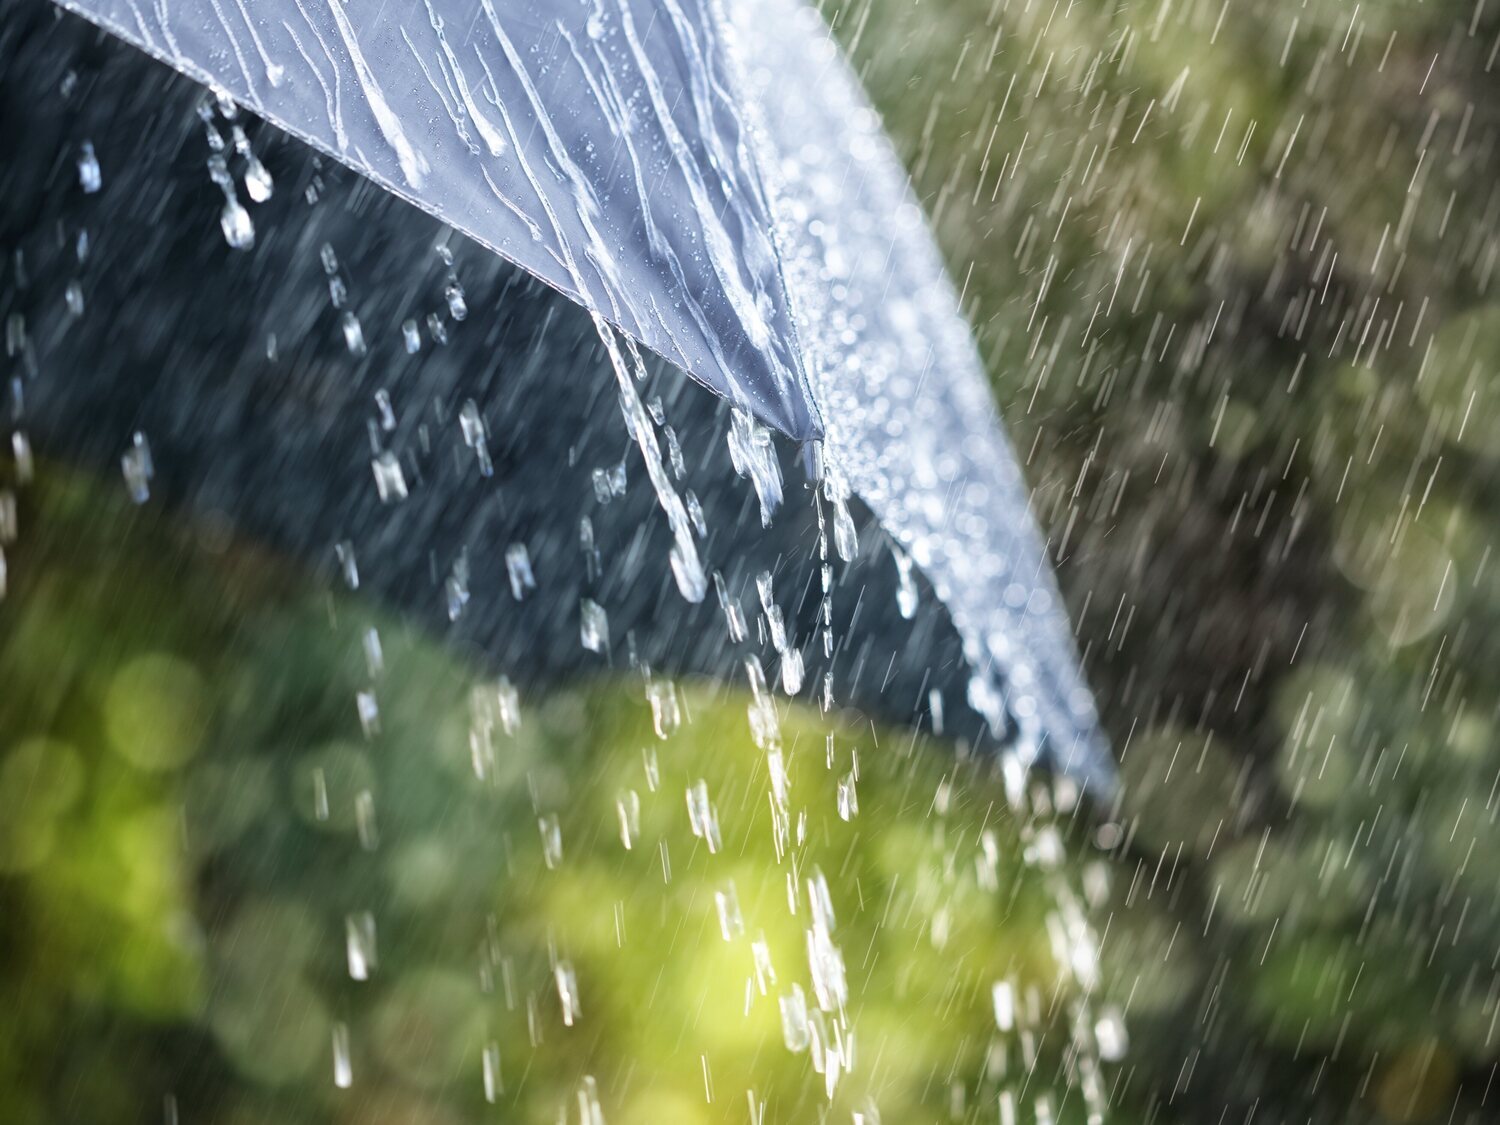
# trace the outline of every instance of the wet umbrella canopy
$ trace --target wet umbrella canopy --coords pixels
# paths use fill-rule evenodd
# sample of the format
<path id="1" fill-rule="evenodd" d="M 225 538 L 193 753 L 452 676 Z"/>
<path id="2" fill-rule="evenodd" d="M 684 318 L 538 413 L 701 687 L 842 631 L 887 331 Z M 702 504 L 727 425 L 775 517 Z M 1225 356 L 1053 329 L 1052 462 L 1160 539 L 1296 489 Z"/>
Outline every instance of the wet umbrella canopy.
<path id="1" fill-rule="evenodd" d="M 1 669 L 2 793 L 45 795 L 0 808 L 0 886 L 22 928 L 65 952 L 41 968 L 22 937 L 0 987 L 26 989 L 9 1055 L 88 1071 L 87 1115 L 106 1122 L 148 1090 L 171 1120 L 239 1104 L 250 1120 L 484 1112 L 492 1104 L 521 1120 L 695 1121 L 684 1091 L 739 1112 L 899 1114 L 942 1096 L 930 1076 L 955 1064 L 1013 1112 L 1079 1092 L 1094 1118 L 1104 1102 L 1100 1060 L 1118 1052 L 1120 1013 L 1091 999 L 1097 959 L 1081 886 L 1053 819 L 1114 782 L 1049 571 L 955 297 L 897 163 L 815 13 L 798 5 L 567 4 L 540 18 L 530 5 L 77 7 L 113 35 L 43 3 L 9 0 L 0 36 L 5 158 L 0 178 L 10 439 Z M 914 1046 L 901 1005 L 953 989 L 963 990 L 954 1032 Z M 79 1004 L 113 1024 L 64 1061 L 41 1014 Z M 0 1117 L 64 1105 L 26 1066 L 0 1077 Z M 101 961 L 78 944 L 113 928 L 122 953 Z M 1032 1089 L 996 1049 L 1056 1075 Z M 914 959 L 898 949 L 911 935 L 954 956 Z"/>
<path id="2" fill-rule="evenodd" d="M 857 494 L 896 539 L 903 583 L 914 562 L 952 612 L 970 672 L 961 698 L 1028 762 L 1044 754 L 1078 777 L 1107 788 L 1113 774 L 1015 463 L 999 430 L 979 361 L 906 180 L 817 18 L 797 4 L 612 3 L 409 5 L 255 7 L 184 3 L 147 10 L 126 2 L 68 5 L 439 217 L 664 356 L 744 410 L 797 439 L 829 430 L 821 454 L 839 555 L 853 554 L 845 506 Z M 672 566 L 689 601 L 700 600 L 708 585 L 683 502 L 666 478 L 652 424 L 638 405 L 627 407 L 657 497 L 673 531 Z M 257 180 L 219 176 L 226 238 L 254 243 Z M 780 501 L 774 463 L 748 425 L 736 427 L 737 466 L 754 478 L 768 514 Z M 630 356 L 609 344 L 615 375 L 628 390 Z M 307 446 L 291 418 L 268 440 Z M 343 331 L 365 331 L 353 309 L 343 311 Z M 401 530 L 403 542 L 436 546 L 428 534 Z M 503 425 L 531 427 L 525 415 Z"/>

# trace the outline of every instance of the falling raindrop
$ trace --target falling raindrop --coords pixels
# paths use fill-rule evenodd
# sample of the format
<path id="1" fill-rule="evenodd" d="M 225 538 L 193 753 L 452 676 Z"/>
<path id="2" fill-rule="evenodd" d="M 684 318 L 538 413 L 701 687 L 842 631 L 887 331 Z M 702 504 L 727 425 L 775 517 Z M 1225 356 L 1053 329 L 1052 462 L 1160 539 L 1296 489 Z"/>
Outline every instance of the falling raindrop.
<path id="1" fill-rule="evenodd" d="M 92 142 L 86 141 L 81 145 L 77 161 L 77 166 L 80 185 L 85 194 L 94 194 L 102 189 L 102 174 L 99 162 Z"/>
<path id="2" fill-rule="evenodd" d="M 348 915 L 345 920 L 346 954 L 348 972 L 351 979 L 357 981 L 368 981 L 376 966 L 376 934 L 375 921 L 372 913 L 366 911 Z"/>
<path id="3" fill-rule="evenodd" d="M 239 250 L 248 250 L 253 248 L 255 240 L 254 224 L 248 212 L 229 189 L 221 214 L 220 223 L 225 240 L 230 247 Z"/>
<path id="4" fill-rule="evenodd" d="M 572 1027 L 581 1016 L 581 1008 L 577 978 L 572 963 L 560 959 L 554 968 L 554 979 L 561 1007 L 562 1016 L 565 1026 Z"/>
<path id="5" fill-rule="evenodd" d="M 524 543 L 514 543 L 506 548 L 505 557 L 507 573 L 510 587 L 514 600 L 521 601 L 528 592 L 536 589 L 536 582 L 533 572 L 527 547 Z"/>
<path id="6" fill-rule="evenodd" d="M 341 1021 L 334 1024 L 332 1031 L 332 1051 L 334 1086 L 339 1089 L 349 1089 L 352 1085 L 353 1079 L 349 1030 L 347 1024 Z"/>
<path id="7" fill-rule="evenodd" d="M 721 889 L 715 892 L 715 902 L 721 935 L 726 942 L 733 941 L 744 934 L 744 925 L 736 889 L 734 884 L 732 880 Z"/>
<path id="8" fill-rule="evenodd" d="M 555 869 L 561 864 L 563 855 L 563 846 L 560 822 L 556 813 L 548 813 L 537 820 L 542 843 L 544 862 L 548 869 Z"/>
<path id="9" fill-rule="evenodd" d="M 143 504 L 150 498 L 150 483 L 154 477 L 154 465 L 150 448 L 145 435 L 138 431 L 133 435 L 131 444 L 121 459 L 122 471 L 130 498 L 137 504 Z"/>
<path id="10" fill-rule="evenodd" d="M 912 559 L 898 548 L 892 548 L 898 575 L 898 584 L 897 599 L 899 611 L 902 617 L 909 620 L 915 616 L 918 604 L 918 592 L 913 573 Z"/>
<path id="11" fill-rule="evenodd" d="M 632 850 L 635 842 L 640 833 L 640 798 L 634 789 L 621 793 L 616 800 L 616 807 L 622 845 L 627 850 Z"/>
<path id="12" fill-rule="evenodd" d="M 350 354 L 359 357 L 366 356 L 367 349 L 361 323 L 352 311 L 346 310 L 343 314 L 341 321 L 343 335 L 346 347 Z"/>
<path id="13" fill-rule="evenodd" d="M 460 410 L 460 423 L 462 435 L 466 445 L 475 452 L 482 477 L 491 477 L 494 471 L 488 446 L 488 434 L 486 425 L 473 399 L 467 399 Z"/>
<path id="14" fill-rule="evenodd" d="M 790 990 L 780 998 L 779 1002 L 784 1043 L 787 1049 L 795 1053 L 799 1053 L 808 1049 L 811 1039 L 806 998 L 800 986 L 794 983 Z"/>
<path id="15" fill-rule="evenodd" d="M 603 654 L 609 647 L 609 629 L 606 611 L 596 602 L 585 597 L 580 603 L 580 633 L 582 646 L 589 651 Z"/>
<path id="16" fill-rule="evenodd" d="M 380 501 L 388 503 L 402 501 L 408 497 L 408 490 L 404 472 L 400 462 L 393 452 L 388 450 L 382 452 L 373 459 L 372 468 Z"/>
<path id="17" fill-rule="evenodd" d="M 374 798 L 370 790 L 363 790 L 356 796 L 355 805 L 357 836 L 361 846 L 366 851 L 375 851 L 379 844 L 379 834 L 376 824 Z"/>
<path id="18" fill-rule="evenodd" d="M 690 826 L 694 836 L 704 840 L 710 854 L 715 854 L 722 848 L 722 843 L 717 810 L 710 800 L 706 781 L 700 779 L 687 789 L 686 795 Z"/>
<path id="19" fill-rule="evenodd" d="M 652 711 L 653 726 L 658 737 L 664 739 L 670 736 L 677 728 L 681 720 L 681 709 L 676 688 L 671 680 L 650 680 L 647 686 L 647 698 Z"/>
<path id="20" fill-rule="evenodd" d="M 377 699 L 374 692 L 369 690 L 356 692 L 356 708 L 362 731 L 367 739 L 376 737 L 380 730 L 380 713 Z"/>
<path id="21" fill-rule="evenodd" d="M 250 154 L 247 159 L 247 165 L 244 175 L 246 194 L 252 202 L 262 203 L 271 198 L 274 188 L 273 180 L 269 171 L 257 156 Z"/>
<path id="22" fill-rule="evenodd" d="M 482 1076 L 484 1097 L 487 1103 L 496 1104 L 499 1095 L 505 1090 L 502 1077 L 500 1047 L 498 1043 L 492 1040 L 485 1043 L 482 1053 Z"/>
<path id="23" fill-rule="evenodd" d="M 456 278 L 452 278 L 446 284 L 444 293 L 450 317 L 456 322 L 464 320 L 468 314 L 468 310 L 464 290 Z"/>
<path id="24" fill-rule="evenodd" d="M 12 434 L 11 443 L 17 484 L 28 484 L 33 479 L 35 468 L 32 446 L 26 433 L 18 430 Z"/>
<path id="25" fill-rule="evenodd" d="M 837 808 L 840 818 L 845 821 L 851 820 L 858 815 L 859 809 L 855 775 L 851 773 L 840 779 L 837 790 Z"/>

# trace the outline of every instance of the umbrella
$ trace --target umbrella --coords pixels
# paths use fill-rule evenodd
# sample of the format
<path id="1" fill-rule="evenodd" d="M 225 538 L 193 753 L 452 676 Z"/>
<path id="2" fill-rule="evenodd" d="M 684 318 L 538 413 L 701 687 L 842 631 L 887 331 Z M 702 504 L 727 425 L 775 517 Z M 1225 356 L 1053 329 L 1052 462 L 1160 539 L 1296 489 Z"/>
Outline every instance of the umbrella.
<path id="1" fill-rule="evenodd" d="M 904 605 L 915 565 L 952 616 L 896 710 L 936 706 L 923 692 L 947 645 L 962 652 L 967 703 L 1028 760 L 1043 757 L 1101 789 L 1113 775 L 1015 462 L 1000 430 L 973 344 L 906 179 L 816 14 L 793 0 L 716 5 L 677 0 L 532 5 L 485 0 L 475 10 L 443 0 L 404 5 L 189 3 L 158 5 L 89 0 L 66 5 L 221 93 L 228 113 L 236 101 L 522 268 L 524 275 L 468 259 L 469 302 L 479 304 L 476 274 L 520 304 L 546 304 L 525 275 L 539 279 L 721 394 L 740 410 L 699 427 L 689 396 L 672 402 L 679 445 L 725 436 L 771 508 L 784 470 L 747 415 L 796 438 L 824 437 L 819 476 L 840 554 L 855 561 L 857 518 L 866 510 L 896 541 L 895 568 L 863 560 L 865 583 L 901 587 L 884 605 Z M 363 516 L 346 494 L 328 491 L 319 507 L 308 500 L 347 458 L 307 440 L 308 414 L 286 383 L 249 372 L 216 388 L 216 416 L 262 434 L 248 443 L 189 419 L 164 420 L 185 398 L 159 392 L 157 428 L 178 446 L 157 462 L 191 464 L 194 507 L 240 505 L 247 523 L 298 551 L 325 547 L 330 526 L 356 527 L 379 557 L 394 558 L 400 544 L 496 540 L 544 512 L 497 514 L 464 480 L 443 481 L 442 502 Z M 659 502 L 669 513 L 679 590 L 701 597 L 707 576 L 695 574 L 688 497 L 714 527 L 733 526 L 734 497 L 669 481 L 666 430 L 633 388 L 639 367 L 608 330 L 603 337 Z M 753 547 L 738 540 L 720 577 L 731 601 L 777 552 L 809 528 L 789 507 Z M 593 425 L 581 407 L 509 441 L 552 459 Z M 51 392 L 54 443 L 77 442 L 77 385 L 32 396 L 44 430 Z M 400 602 L 430 595 L 436 550 L 377 579 Z M 219 175 L 225 236 L 242 241 L 256 192 Z M 456 398 L 473 372 L 423 356 L 420 386 Z M 862 678 L 874 652 L 866 644 L 846 678 L 856 702 L 885 693 Z M 581 357 L 591 348 L 585 320 L 574 337 L 549 336 L 549 354 Z M 661 642 L 654 659 L 699 668 L 723 662 L 722 651 L 672 655 Z M 493 651 L 492 629 L 477 612 L 465 619 L 472 643 Z M 625 616 L 641 624 L 674 613 L 649 597 Z M 531 552 L 561 568 L 576 552 L 549 540 Z M 395 424 L 389 449 L 423 441 L 420 424 Z M 338 317 L 351 354 L 365 347 L 359 320 Z M 117 381 L 92 387 L 91 412 L 123 394 Z M 54 332 L 54 350 L 82 346 L 86 334 Z M 254 330 L 298 320 L 280 306 Z M 332 410 L 315 420 L 324 437 L 341 428 Z M 511 636 L 558 634 L 544 620 Z M 340 439 L 358 449 L 363 418 Z M 287 528 L 286 511 L 301 511 L 303 530 Z M 117 413 L 141 417 L 134 398 Z M 362 200 L 367 215 L 391 205 Z"/>

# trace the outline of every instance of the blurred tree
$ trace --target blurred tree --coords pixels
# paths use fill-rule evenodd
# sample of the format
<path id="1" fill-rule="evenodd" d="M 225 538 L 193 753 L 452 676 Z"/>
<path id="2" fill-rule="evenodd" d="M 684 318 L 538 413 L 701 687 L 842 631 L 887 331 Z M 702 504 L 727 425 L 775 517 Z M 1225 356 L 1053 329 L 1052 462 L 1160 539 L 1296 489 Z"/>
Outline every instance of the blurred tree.
<path id="1" fill-rule="evenodd" d="M 931 213 L 985 348 L 1003 411 L 1028 468 L 1126 781 L 1120 893 L 1104 954 L 1125 960 L 1165 939 L 1165 966 L 1184 983 L 1134 995 L 1134 1073 L 1122 1096 L 1159 1119 L 1478 1119 L 1500 1047 L 1493 933 L 1500 918 L 1500 832 L 1495 823 L 1500 592 L 1489 564 L 1499 514 L 1494 270 L 1500 245 L 1495 67 L 1500 14 L 1481 3 L 1052 5 L 1003 0 L 859 0 L 826 11 L 859 66 Z"/>

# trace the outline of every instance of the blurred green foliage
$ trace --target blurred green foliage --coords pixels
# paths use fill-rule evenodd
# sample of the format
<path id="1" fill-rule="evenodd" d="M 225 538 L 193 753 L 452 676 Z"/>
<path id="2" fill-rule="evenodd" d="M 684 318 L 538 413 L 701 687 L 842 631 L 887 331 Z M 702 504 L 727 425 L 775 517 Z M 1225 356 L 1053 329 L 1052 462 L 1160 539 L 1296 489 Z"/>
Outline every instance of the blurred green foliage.
<path id="1" fill-rule="evenodd" d="M 1056 958 L 1089 956 L 1060 938 L 1055 827 L 1016 822 L 992 763 L 965 762 L 932 740 L 778 702 L 792 832 L 785 856 L 774 847 L 771 757 L 753 741 L 742 691 L 624 674 L 523 699 L 342 590 L 331 594 L 211 525 L 194 525 L 45 469 L 20 495 L 22 536 L 9 554 L 11 588 L 0 609 L 0 1062 L 0 1120 L 17 1123 L 578 1121 L 624 1123 L 839 1119 L 946 1121 L 1010 1099 L 1028 1121 L 1035 1105 L 1081 1121 L 1081 1098 L 1065 1091 L 1069 1028 L 1089 1007 Z M 849 995 L 812 970 L 809 933 L 826 896 Z M 814 1062 L 831 1041 L 855 1053 L 853 1072 L 829 1083 Z M 996 984 L 1016 1008 L 1014 1027 L 997 1027 Z"/>
<path id="2" fill-rule="evenodd" d="M 1132 997 L 1132 1077 L 1121 1097 L 1155 1120 L 1479 1120 L 1500 1048 L 1500 987 L 1493 936 L 1500 925 L 1499 747 L 1500 587 L 1491 558 L 1500 519 L 1500 314 L 1493 277 L 1500 251 L 1500 9 L 1467 0 L 1379 3 L 1045 3 L 1019 0 L 853 0 L 823 8 L 859 68 L 933 219 L 1027 470 L 1127 785 L 1105 961 L 1155 949 L 1173 983 Z"/>

